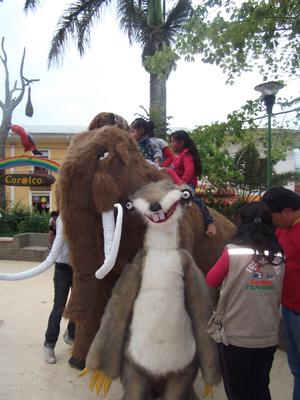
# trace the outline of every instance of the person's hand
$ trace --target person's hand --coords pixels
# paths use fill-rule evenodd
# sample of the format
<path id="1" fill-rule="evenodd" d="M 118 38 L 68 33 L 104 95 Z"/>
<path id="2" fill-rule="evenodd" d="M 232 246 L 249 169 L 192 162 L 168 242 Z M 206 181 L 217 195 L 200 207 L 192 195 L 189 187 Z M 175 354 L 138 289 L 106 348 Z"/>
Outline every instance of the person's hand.
<path id="1" fill-rule="evenodd" d="M 216 235 L 216 225 L 213 223 L 209 224 L 207 227 L 206 233 L 208 236 L 212 236 L 211 237 Z"/>
<path id="2" fill-rule="evenodd" d="M 98 396 L 101 392 L 102 389 L 105 397 L 108 394 L 112 381 L 113 380 L 102 371 L 100 370 L 94 370 L 93 372 L 92 370 L 92 375 L 89 384 L 90 390 L 93 391 L 94 387 L 97 394 Z M 89 372 L 89 368 L 84 368 L 79 375 L 81 377 L 85 375 Z"/>

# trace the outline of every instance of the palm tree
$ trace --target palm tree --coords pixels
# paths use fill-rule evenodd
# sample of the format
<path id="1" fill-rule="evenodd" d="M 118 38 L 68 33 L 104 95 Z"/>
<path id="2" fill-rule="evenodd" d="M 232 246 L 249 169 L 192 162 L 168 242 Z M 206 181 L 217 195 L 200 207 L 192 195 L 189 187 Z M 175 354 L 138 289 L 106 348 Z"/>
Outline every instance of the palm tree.
<path id="1" fill-rule="evenodd" d="M 142 45 L 142 64 L 150 75 L 150 116 L 164 131 L 166 127 L 166 83 L 174 63 L 172 59 L 167 65 L 163 75 L 154 72 L 147 67 L 147 57 L 152 56 L 161 51 L 172 46 L 191 14 L 193 10 L 191 0 L 178 0 L 170 10 L 166 10 L 166 0 L 117 0 L 116 5 L 116 12 L 121 28 L 128 36 L 130 44 L 136 42 Z M 64 50 L 70 37 L 77 43 L 78 52 L 83 56 L 86 48 L 90 45 L 90 31 L 95 22 L 98 22 L 105 7 L 111 4 L 112 0 L 77 0 L 72 2 L 59 18 L 56 31 L 53 37 L 48 58 L 49 65 L 62 59 Z M 36 8 L 41 0 L 25 0 L 25 10 Z"/>

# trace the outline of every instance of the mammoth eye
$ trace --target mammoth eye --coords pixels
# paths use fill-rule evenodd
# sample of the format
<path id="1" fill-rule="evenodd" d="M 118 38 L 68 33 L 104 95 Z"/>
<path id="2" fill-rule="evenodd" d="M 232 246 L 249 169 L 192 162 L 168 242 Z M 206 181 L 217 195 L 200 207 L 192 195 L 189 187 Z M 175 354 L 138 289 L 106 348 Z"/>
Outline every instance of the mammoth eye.
<path id="1" fill-rule="evenodd" d="M 131 210 L 133 209 L 133 205 L 132 202 L 128 201 L 126 204 L 126 209 Z"/>
<path id="2" fill-rule="evenodd" d="M 108 157 L 109 153 L 108 151 L 104 150 L 103 150 L 99 152 L 98 155 L 98 160 L 101 160 L 99 161 L 103 160 Z"/>
<path id="3" fill-rule="evenodd" d="M 182 198 L 185 200 L 187 200 L 191 198 L 191 194 L 188 190 L 184 190 L 182 193 Z"/>

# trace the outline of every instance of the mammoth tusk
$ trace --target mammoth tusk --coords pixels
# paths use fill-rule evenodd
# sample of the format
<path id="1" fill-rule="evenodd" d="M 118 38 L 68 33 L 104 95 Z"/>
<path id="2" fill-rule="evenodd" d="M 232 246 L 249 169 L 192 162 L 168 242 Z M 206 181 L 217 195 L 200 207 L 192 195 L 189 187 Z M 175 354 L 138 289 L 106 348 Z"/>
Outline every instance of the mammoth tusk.
<path id="1" fill-rule="evenodd" d="M 64 240 L 63 231 L 61 227 L 62 225 L 57 221 L 57 229 L 56 236 L 51 249 L 50 253 L 44 261 L 38 265 L 28 270 L 16 273 L 0 273 L 0 280 L 15 281 L 28 279 L 34 277 L 50 268 L 56 261 L 58 257 L 61 252 L 65 242 Z"/>
<path id="2" fill-rule="evenodd" d="M 108 257 L 111 252 L 111 251 L 113 240 L 115 229 L 115 224 L 114 213 L 113 209 L 107 212 L 102 212 L 101 216 L 102 216 L 103 233 L 104 243 L 104 253 L 105 259 Z"/>
<path id="3" fill-rule="evenodd" d="M 28 270 L 16 273 L 0 273 L 0 280 L 12 281 L 23 280 L 28 279 L 34 277 L 50 268 L 53 264 L 53 262 L 49 263 L 45 261 L 47 261 L 47 259 L 40 263 L 39 265 Z"/>
<path id="4" fill-rule="evenodd" d="M 110 242 L 111 249 L 109 253 L 105 250 L 105 259 L 103 264 L 95 273 L 96 279 L 102 279 L 110 272 L 114 265 L 117 257 L 120 243 L 122 229 L 123 215 L 123 210 L 121 205 L 117 203 L 113 205 L 118 209 L 116 222 L 116 226 L 114 231 L 113 238 L 112 242 Z M 105 229 L 103 224 L 104 233 L 105 235 Z M 106 245 L 106 239 L 104 239 Z"/>

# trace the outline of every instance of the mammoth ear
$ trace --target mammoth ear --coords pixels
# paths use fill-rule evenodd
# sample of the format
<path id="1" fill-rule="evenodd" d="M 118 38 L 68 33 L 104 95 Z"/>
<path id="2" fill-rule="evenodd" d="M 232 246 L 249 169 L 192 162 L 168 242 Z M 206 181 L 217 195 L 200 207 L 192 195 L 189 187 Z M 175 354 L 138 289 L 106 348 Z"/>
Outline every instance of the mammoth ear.
<path id="1" fill-rule="evenodd" d="M 116 145 L 116 151 L 119 157 L 123 162 L 126 166 L 129 165 L 130 160 L 129 153 L 128 143 L 122 142 L 121 142 Z"/>

